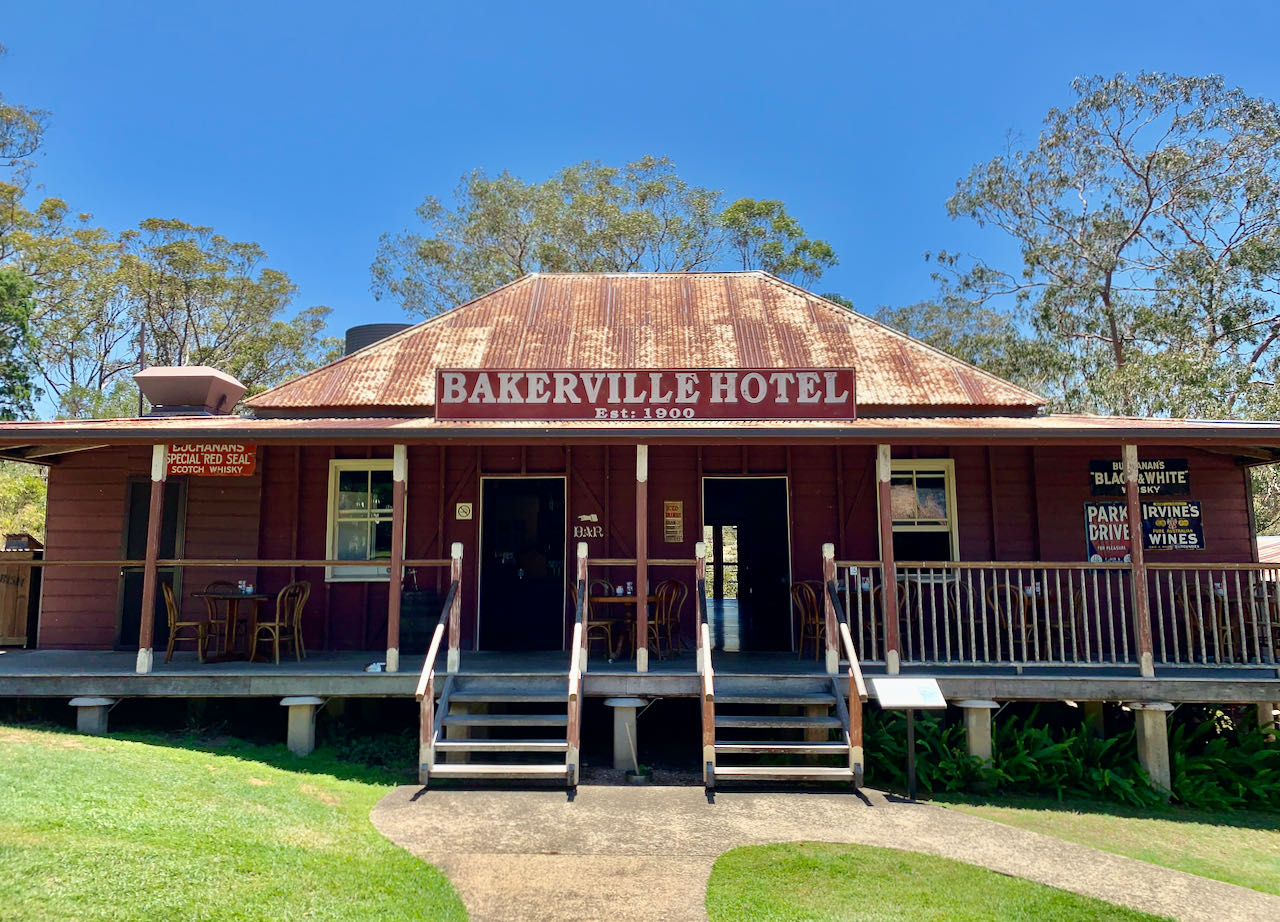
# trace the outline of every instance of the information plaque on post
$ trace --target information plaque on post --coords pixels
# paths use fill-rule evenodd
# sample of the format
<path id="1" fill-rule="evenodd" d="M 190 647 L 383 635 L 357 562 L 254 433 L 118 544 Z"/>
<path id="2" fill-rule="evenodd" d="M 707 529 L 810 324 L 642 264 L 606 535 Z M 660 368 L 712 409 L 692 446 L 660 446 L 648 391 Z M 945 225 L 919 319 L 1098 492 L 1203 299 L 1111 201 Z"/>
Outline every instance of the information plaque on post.
<path id="1" fill-rule="evenodd" d="M 936 679 L 931 677 L 903 676 L 875 677 L 868 680 L 872 688 L 872 692 L 882 709 L 901 709 L 907 712 L 907 756 L 908 796 L 913 802 L 916 798 L 914 711 L 918 709 L 945 709 L 947 704 Z"/>

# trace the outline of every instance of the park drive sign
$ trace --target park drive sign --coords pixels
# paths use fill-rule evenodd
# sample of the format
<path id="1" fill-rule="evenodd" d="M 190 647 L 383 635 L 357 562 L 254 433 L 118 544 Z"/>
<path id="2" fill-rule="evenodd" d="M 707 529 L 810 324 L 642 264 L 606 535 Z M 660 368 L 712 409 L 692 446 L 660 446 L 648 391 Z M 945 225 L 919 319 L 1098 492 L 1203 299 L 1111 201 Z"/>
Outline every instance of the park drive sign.
<path id="1" fill-rule="evenodd" d="M 468 420 L 589 420 L 608 421 L 853 419 L 855 415 L 855 382 L 853 369 L 833 369 L 571 370 L 498 370 L 442 369 L 437 372 L 435 416 L 439 419 Z"/>

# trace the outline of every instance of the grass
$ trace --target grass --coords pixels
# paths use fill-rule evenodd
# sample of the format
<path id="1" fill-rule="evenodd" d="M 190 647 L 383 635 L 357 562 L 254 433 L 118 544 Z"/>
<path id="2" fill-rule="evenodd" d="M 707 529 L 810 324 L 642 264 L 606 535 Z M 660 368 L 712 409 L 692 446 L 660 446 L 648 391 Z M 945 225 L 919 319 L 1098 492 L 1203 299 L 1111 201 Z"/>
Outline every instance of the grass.
<path id="1" fill-rule="evenodd" d="M 1004 797 L 978 800 L 954 795 L 938 797 L 946 806 L 992 820 L 1156 864 L 1274 894 L 1280 894 L 1280 816 L 1273 813 L 1219 813 L 1176 808 L 1144 810 L 1095 801 L 1021 797 Z"/>
<path id="2" fill-rule="evenodd" d="M 0 920 L 298 920 L 465 920 L 463 905 L 443 874 L 383 839 L 369 821 L 369 811 L 391 786 L 371 772 L 335 761 L 320 751 L 305 760 L 290 756 L 282 746 L 256 746 L 235 742 L 204 749 L 197 740 L 96 738 L 0 725 L 0 891 Z"/>
<path id="3" fill-rule="evenodd" d="M 912 852 L 863 846 L 811 843 L 741 847 L 722 854 L 713 867 L 706 903 L 711 922 L 783 922 L 834 920 L 865 920 L 869 922 L 1000 920 L 1132 922 L 1162 918 L 951 860 Z"/>

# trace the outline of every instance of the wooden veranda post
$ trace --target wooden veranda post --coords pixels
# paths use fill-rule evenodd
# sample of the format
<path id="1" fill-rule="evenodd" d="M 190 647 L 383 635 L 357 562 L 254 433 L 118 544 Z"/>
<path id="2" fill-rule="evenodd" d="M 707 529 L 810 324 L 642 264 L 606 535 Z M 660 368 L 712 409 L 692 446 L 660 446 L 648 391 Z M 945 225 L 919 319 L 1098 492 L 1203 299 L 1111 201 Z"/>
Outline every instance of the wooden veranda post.
<path id="1" fill-rule="evenodd" d="M 1153 642 L 1143 541 L 1141 509 L 1138 481 L 1139 464 L 1136 445 L 1127 444 L 1122 447 L 1123 467 L 1131 548 L 1133 609 L 1136 627 L 1136 639 L 1140 660 L 1140 674 L 1145 677 L 1154 676 Z"/>
<path id="2" fill-rule="evenodd" d="M 145 554 L 139 634 L 139 646 L 135 670 L 139 674 L 151 673 L 153 660 L 155 602 L 157 593 L 159 548 L 162 524 L 164 489 L 167 471 L 167 444 L 155 444 L 153 448 L 146 548 Z"/>
<path id="3" fill-rule="evenodd" d="M 881 589 L 885 646 L 886 671 L 890 674 L 898 674 L 900 667 L 899 643 L 898 594 L 893 539 L 891 495 L 891 446 L 880 444 L 877 448 L 877 477 L 881 565 Z"/>
<path id="4" fill-rule="evenodd" d="M 588 584 L 588 546 L 586 542 L 578 542 L 576 550 L 576 574 L 575 579 L 579 591 L 583 593 L 581 600 L 585 614 L 589 604 L 586 597 L 589 593 Z M 586 671 L 588 660 L 589 642 L 585 625 L 581 635 L 581 668 Z M 607 654 L 612 655 L 611 649 Z"/>
<path id="5" fill-rule="evenodd" d="M 840 659 L 838 630 L 834 606 L 827 587 L 836 580 L 835 552 L 834 543 L 823 543 L 822 548 L 822 566 L 823 582 L 822 597 L 824 605 L 825 632 L 826 638 L 826 664 L 827 672 L 833 675 L 837 673 Z"/>
<path id="6" fill-rule="evenodd" d="M 636 656 L 638 672 L 647 672 L 648 666 L 648 609 L 647 542 L 648 446 L 641 444 L 637 446 L 636 463 L 636 632 Z"/>
<path id="7" fill-rule="evenodd" d="M 389 578 L 386 663 L 386 672 L 398 672 L 399 661 L 401 606 L 403 575 L 407 454 L 406 446 L 397 444 L 393 449 L 393 499 Z"/>
<path id="8" fill-rule="evenodd" d="M 698 540 L 695 544 L 695 559 L 694 610 L 696 617 L 696 623 L 697 639 L 696 643 L 697 669 L 700 674 L 703 667 L 703 659 L 707 654 L 702 647 L 701 622 L 701 610 L 702 599 L 696 594 L 704 591 L 706 575 L 706 543 Z"/>
<path id="9" fill-rule="evenodd" d="M 446 671 L 451 674 L 458 671 L 460 658 L 460 639 L 461 587 L 463 556 L 463 546 L 461 542 L 455 542 L 451 545 L 450 576 L 450 583 L 457 582 L 460 586 L 454 595 L 448 615 L 448 643 Z"/>

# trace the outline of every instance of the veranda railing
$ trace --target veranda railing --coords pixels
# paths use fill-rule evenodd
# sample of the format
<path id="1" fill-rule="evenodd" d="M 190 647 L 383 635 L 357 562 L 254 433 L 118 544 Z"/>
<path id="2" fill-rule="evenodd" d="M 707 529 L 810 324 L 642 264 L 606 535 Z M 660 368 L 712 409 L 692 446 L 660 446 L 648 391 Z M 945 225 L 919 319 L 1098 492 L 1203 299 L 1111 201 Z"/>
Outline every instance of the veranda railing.
<path id="1" fill-rule="evenodd" d="M 1147 562 L 1155 648 L 1160 663 L 1180 665 L 1276 665 L 1280 639 L 1280 567 L 1266 564 L 1167 564 Z"/>
<path id="2" fill-rule="evenodd" d="M 903 663 L 1022 665 L 1026 664 L 1131 665 L 1138 661 L 1134 628 L 1131 567 L 1126 564 L 1063 562 L 902 562 L 895 566 L 899 657 Z M 887 652 L 881 563 L 840 561 L 839 581 L 855 642 L 867 661 L 884 662 Z"/>

